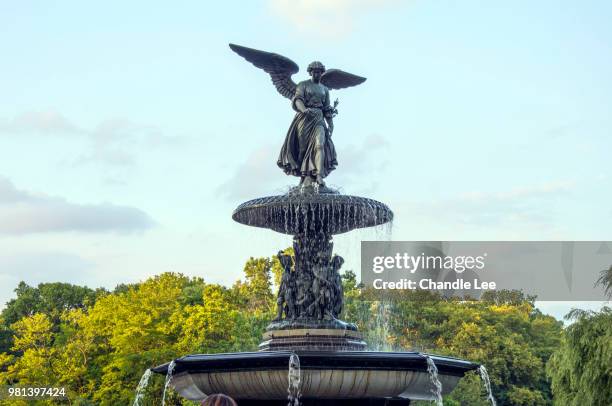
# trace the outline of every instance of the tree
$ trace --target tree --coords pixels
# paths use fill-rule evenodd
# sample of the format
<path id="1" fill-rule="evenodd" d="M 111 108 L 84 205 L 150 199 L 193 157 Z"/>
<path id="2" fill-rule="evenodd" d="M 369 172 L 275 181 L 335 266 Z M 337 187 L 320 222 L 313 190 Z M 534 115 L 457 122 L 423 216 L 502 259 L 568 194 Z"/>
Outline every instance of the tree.
<path id="1" fill-rule="evenodd" d="M 243 270 L 246 281 L 238 281 L 233 288 L 236 295 L 236 299 L 240 301 L 240 305 L 244 306 L 254 312 L 268 312 L 272 310 L 274 303 L 274 296 L 271 290 L 271 271 L 273 260 L 269 258 L 249 258 L 245 265 Z"/>
<path id="2" fill-rule="evenodd" d="M 79 286 L 66 283 L 41 283 L 36 287 L 32 287 L 22 281 L 15 290 L 16 298 L 7 302 L 6 307 L 2 312 L 2 318 L 7 325 L 13 324 L 21 318 L 33 315 L 37 313 L 42 313 L 46 314 L 56 321 L 58 321 L 63 311 L 75 308 L 83 308 L 94 303 L 97 297 L 106 292 L 102 288 L 95 291 L 86 287 Z"/>
<path id="3" fill-rule="evenodd" d="M 551 404 L 550 384 L 545 372 L 545 363 L 559 343 L 562 324 L 552 317 L 543 315 L 534 308 L 533 298 L 526 297 L 519 292 L 502 292 L 490 295 L 483 301 L 463 301 L 443 298 L 437 294 L 426 291 L 411 291 L 383 292 L 372 289 L 361 289 L 358 294 L 347 285 L 350 293 L 345 316 L 348 321 L 356 322 L 365 335 L 368 343 L 377 349 L 422 351 L 458 357 L 484 364 L 488 369 L 494 393 L 500 404 L 525 405 Z M 484 395 L 478 379 L 469 377 L 446 399 L 449 403 L 474 405 L 483 404 Z"/>
<path id="4" fill-rule="evenodd" d="M 56 284 L 54 290 L 20 283 L 18 295 L 7 314 L 14 321 L 10 324 L 0 320 L 12 345 L 0 353 L 0 383 L 43 384 L 71 388 L 73 404 L 90 405 L 131 404 L 135 387 L 144 370 L 190 353 L 207 353 L 256 350 L 266 326 L 274 316 L 275 302 L 271 279 L 282 271 L 276 257 L 266 258 L 251 258 L 245 263 L 243 279 L 230 288 L 175 273 L 165 273 L 138 283 L 119 286 L 111 292 L 84 290 Z M 535 308 L 533 299 L 515 291 L 489 293 L 482 301 L 462 301 L 444 298 L 430 292 L 384 292 L 362 288 L 354 272 L 348 270 L 341 275 L 346 299 L 341 319 L 358 324 L 371 348 L 422 351 L 460 357 L 487 365 L 498 404 L 533 406 L 551 404 L 552 394 L 544 366 L 561 342 L 562 324 L 553 318 L 542 314 Z M 477 374 L 471 372 L 444 401 L 450 405 L 486 405 L 482 384 Z M 160 404 L 163 377 L 151 378 L 146 404 Z M 604 342 L 597 341 L 600 364 L 611 361 L 600 354 L 610 353 Z M 189 404 L 171 393 L 173 404 Z M 586 339 L 594 342 L 597 335 L 587 335 Z M 93 297 L 73 293 L 94 292 Z M 598 385 L 604 384 L 602 373 Z"/>
<path id="5" fill-rule="evenodd" d="M 14 332 L 14 343 L 11 349 L 21 356 L 9 356 L 4 359 L 6 369 L 5 378 L 8 382 L 18 382 L 22 384 L 39 384 L 50 383 L 49 379 L 54 373 L 50 360 L 55 355 L 52 347 L 53 339 L 52 324 L 47 315 L 39 314 L 25 317 L 15 323 L 11 326 Z"/>
<path id="6" fill-rule="evenodd" d="M 88 350 L 98 374 L 92 377 L 96 390 L 92 398 L 97 404 L 106 405 L 129 404 L 133 394 L 133 383 L 138 381 L 144 370 L 182 355 L 174 344 L 179 341 L 185 316 L 185 311 L 181 301 L 183 289 L 190 285 L 190 279 L 180 274 L 168 272 L 147 280 L 118 295 L 108 295 L 98 301 L 78 326 L 84 333 L 84 337 L 91 335 L 96 337 Z"/>
<path id="7" fill-rule="evenodd" d="M 595 286 L 601 285 L 604 289 L 605 294 L 607 295 L 609 299 L 612 299 L 612 265 L 607 269 L 601 270 L 600 276 L 596 282 Z"/>
<path id="8" fill-rule="evenodd" d="M 574 321 L 564 332 L 560 347 L 552 356 L 547 366 L 547 372 L 552 381 L 552 389 L 555 400 L 555 405 L 566 406 L 590 405 L 595 406 L 607 406 L 612 404 L 612 308 L 606 306 L 599 312 L 587 311 L 574 309 L 565 318 Z"/>
<path id="9" fill-rule="evenodd" d="M 106 293 L 104 289 L 93 290 L 85 287 L 64 283 L 42 283 L 35 287 L 30 286 L 22 281 L 15 290 L 16 298 L 10 300 L 0 314 L 0 352 L 9 352 L 12 345 L 12 337 L 14 333 L 10 326 L 20 320 L 40 313 L 47 315 L 53 326 L 53 331 L 58 331 L 62 313 L 67 310 L 79 308 L 85 308 L 94 304 L 97 298 Z"/>

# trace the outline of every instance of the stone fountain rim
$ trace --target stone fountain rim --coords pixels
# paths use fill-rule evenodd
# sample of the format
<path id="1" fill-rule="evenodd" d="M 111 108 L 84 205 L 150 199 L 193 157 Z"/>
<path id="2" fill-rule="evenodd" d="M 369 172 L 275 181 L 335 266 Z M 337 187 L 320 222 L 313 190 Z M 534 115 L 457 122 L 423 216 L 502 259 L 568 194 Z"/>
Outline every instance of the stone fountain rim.
<path id="1" fill-rule="evenodd" d="M 300 359 L 301 369 L 306 370 L 391 370 L 395 371 L 402 370 L 427 372 L 427 357 L 432 358 L 437 367 L 439 374 L 463 377 L 465 373 L 480 368 L 479 364 L 457 358 L 436 355 L 418 352 L 389 352 L 367 351 L 263 351 L 258 352 L 223 353 L 215 354 L 192 354 L 174 360 L 175 364 L 174 374 L 189 373 L 220 373 L 240 371 L 253 371 L 287 369 L 289 359 L 292 354 L 297 354 Z M 152 372 L 166 375 L 170 362 L 152 368 Z"/>
<path id="2" fill-rule="evenodd" d="M 253 222 L 246 220 L 248 213 L 257 213 L 272 208 L 292 208 L 297 209 L 301 207 L 309 210 L 319 207 L 338 208 L 338 210 L 344 207 L 347 211 L 351 207 L 369 207 L 374 215 L 367 216 L 368 221 L 363 224 L 340 224 L 338 230 L 329 230 L 328 233 L 333 235 L 346 233 L 355 229 L 379 226 L 393 221 L 394 214 L 386 204 L 376 200 L 364 197 L 349 195 L 326 193 L 317 193 L 297 194 L 289 193 L 284 195 L 274 195 L 252 199 L 242 203 L 233 211 L 232 216 L 233 220 L 244 225 L 268 229 L 285 234 L 294 235 L 299 231 L 282 228 L 283 224 L 265 224 L 259 221 Z"/>
<path id="3" fill-rule="evenodd" d="M 254 209 L 266 207 L 283 205 L 289 203 L 298 204 L 312 204 L 329 203 L 333 200 L 335 204 L 339 205 L 346 202 L 370 203 L 388 211 L 391 217 L 393 217 L 393 213 L 387 205 L 377 200 L 365 197 L 341 194 L 322 193 L 318 194 L 296 194 L 272 195 L 256 198 L 243 202 L 233 211 L 232 216 L 233 217 L 240 212 L 249 209 Z"/>

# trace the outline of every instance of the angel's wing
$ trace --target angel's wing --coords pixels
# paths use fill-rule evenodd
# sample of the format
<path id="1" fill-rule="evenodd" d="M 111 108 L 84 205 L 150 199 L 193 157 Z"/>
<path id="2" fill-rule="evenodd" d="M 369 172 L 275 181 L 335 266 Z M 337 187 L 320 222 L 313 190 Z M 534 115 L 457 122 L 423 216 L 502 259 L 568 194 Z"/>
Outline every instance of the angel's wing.
<path id="1" fill-rule="evenodd" d="M 250 62 L 255 66 L 270 74 L 272 81 L 278 92 L 283 96 L 290 99 L 295 95 L 296 85 L 290 77 L 299 71 L 298 65 L 287 57 L 274 53 L 267 52 L 245 47 L 230 43 L 229 45 L 232 50 Z"/>
<path id="2" fill-rule="evenodd" d="M 320 80 L 327 88 L 332 89 L 340 89 L 344 88 L 358 85 L 366 81 L 366 78 L 343 71 L 339 69 L 327 69 L 322 75 Z"/>

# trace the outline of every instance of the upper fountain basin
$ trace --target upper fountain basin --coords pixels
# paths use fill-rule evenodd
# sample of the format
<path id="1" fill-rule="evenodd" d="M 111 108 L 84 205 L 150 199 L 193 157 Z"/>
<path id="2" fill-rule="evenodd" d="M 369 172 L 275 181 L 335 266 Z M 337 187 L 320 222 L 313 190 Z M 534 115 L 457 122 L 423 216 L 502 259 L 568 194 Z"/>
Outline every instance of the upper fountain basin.
<path id="1" fill-rule="evenodd" d="M 292 191 L 284 195 L 269 196 L 248 201 L 237 207 L 232 216 L 235 221 L 247 225 L 270 229 L 282 233 L 291 235 L 323 233 L 327 235 L 341 234 L 355 229 L 376 226 L 392 221 L 394 213 L 384 204 L 375 200 L 357 196 L 343 195 L 326 188 L 325 192 L 315 193 L 303 193 Z"/>

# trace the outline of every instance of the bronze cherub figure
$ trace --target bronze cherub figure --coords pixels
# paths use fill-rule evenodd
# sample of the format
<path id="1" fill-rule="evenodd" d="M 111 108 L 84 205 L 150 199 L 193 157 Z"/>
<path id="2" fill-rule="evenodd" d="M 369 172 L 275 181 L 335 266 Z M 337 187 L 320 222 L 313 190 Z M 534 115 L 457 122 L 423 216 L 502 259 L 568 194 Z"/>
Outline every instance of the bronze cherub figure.
<path id="1" fill-rule="evenodd" d="M 309 64 L 307 70 L 311 78 L 296 84 L 290 77 L 299 71 L 298 65 L 288 58 L 278 54 L 253 49 L 229 43 L 231 49 L 251 63 L 269 74 L 275 87 L 280 94 L 292 101 L 292 106 L 296 113 L 288 131 L 277 161 L 278 165 L 286 174 L 301 177 L 300 186 L 314 185 L 325 186 L 323 179 L 337 166 L 336 152 L 331 137 L 334 127 L 333 118 L 337 113 L 337 99 L 333 106 L 330 103 L 329 90 L 359 85 L 367 79 L 338 69 L 328 69 L 320 62 L 316 61 Z"/>

